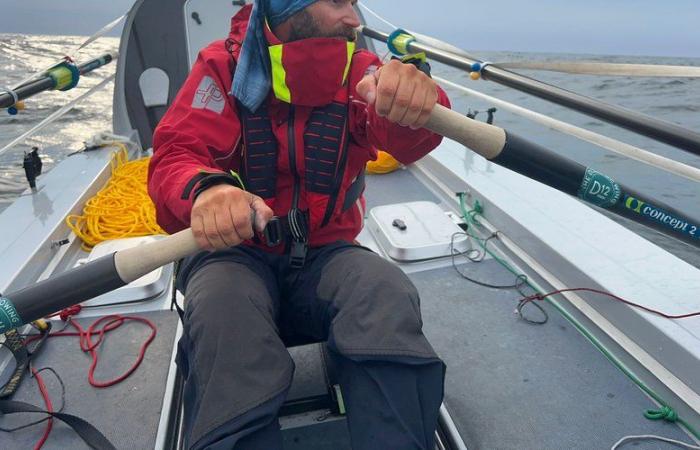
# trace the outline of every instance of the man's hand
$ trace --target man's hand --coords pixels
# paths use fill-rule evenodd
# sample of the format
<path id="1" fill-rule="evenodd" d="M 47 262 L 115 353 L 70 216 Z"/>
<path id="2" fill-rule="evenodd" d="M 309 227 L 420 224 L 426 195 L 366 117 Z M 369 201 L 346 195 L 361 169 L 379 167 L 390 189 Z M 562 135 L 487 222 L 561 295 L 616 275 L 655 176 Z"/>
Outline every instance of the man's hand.
<path id="1" fill-rule="evenodd" d="M 356 90 L 371 105 L 373 104 L 378 115 L 386 118 L 391 122 L 415 129 L 421 128 L 426 124 L 438 98 L 436 83 L 428 76 L 411 64 L 404 64 L 397 60 L 392 60 L 372 74 L 366 75 L 358 84 Z"/>
<path id="2" fill-rule="evenodd" d="M 239 244 L 246 239 L 250 239 L 254 236 L 253 225 L 257 231 L 262 232 L 268 222 L 273 216 L 273 212 L 261 198 L 238 188 L 227 184 L 213 185 L 200 194 L 195 201 L 191 213 L 191 226 L 197 245 L 206 250 L 225 249 Z M 251 223 L 254 216 L 255 224 Z"/>

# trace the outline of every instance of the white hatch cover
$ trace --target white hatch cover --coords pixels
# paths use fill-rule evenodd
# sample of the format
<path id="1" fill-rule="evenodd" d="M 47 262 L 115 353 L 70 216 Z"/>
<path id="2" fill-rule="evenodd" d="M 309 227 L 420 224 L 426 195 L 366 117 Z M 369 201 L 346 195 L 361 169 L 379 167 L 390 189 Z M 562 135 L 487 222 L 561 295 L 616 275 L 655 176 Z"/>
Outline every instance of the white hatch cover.
<path id="1" fill-rule="evenodd" d="M 451 241 L 455 249 L 462 252 L 469 249 L 468 238 L 460 227 L 435 203 L 426 201 L 419 201 L 379 206 L 370 209 L 368 223 L 370 231 L 386 254 L 397 261 L 416 261 L 451 256 Z"/>

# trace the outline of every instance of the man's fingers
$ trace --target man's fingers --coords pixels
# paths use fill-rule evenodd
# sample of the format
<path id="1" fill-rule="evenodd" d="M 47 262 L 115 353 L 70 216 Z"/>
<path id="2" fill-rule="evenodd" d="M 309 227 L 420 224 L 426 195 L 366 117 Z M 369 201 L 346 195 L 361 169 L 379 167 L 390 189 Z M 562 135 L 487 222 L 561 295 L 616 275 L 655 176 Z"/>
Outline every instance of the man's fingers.
<path id="1" fill-rule="evenodd" d="M 228 211 L 216 210 L 214 217 L 215 224 L 221 239 L 226 245 L 226 247 L 231 247 L 237 245 L 241 240 L 233 224 L 231 216 Z"/>
<path id="2" fill-rule="evenodd" d="M 227 247 L 226 243 L 222 239 L 217 228 L 216 223 L 214 218 L 214 214 L 206 214 L 202 216 L 204 228 L 204 232 L 206 237 L 209 242 L 211 247 L 215 249 L 222 249 Z"/>
<path id="3" fill-rule="evenodd" d="M 254 234 L 253 231 L 253 225 L 251 219 L 251 207 L 247 195 L 240 197 L 233 203 L 229 206 L 230 216 L 237 234 L 243 240 L 252 238 Z"/>
<path id="4" fill-rule="evenodd" d="M 254 211 L 255 229 L 259 232 L 263 232 L 267 224 L 272 218 L 275 215 L 271 208 L 265 203 L 263 199 L 257 196 L 251 194 L 250 201 L 250 208 Z"/>
<path id="5" fill-rule="evenodd" d="M 215 249 L 214 248 L 207 238 L 204 228 L 203 218 L 199 214 L 192 217 L 191 225 L 193 234 L 198 245 L 202 249 L 211 251 Z"/>
<path id="6" fill-rule="evenodd" d="M 438 98 L 438 92 L 434 81 L 428 76 L 417 69 L 414 65 L 401 63 L 395 59 L 383 66 L 377 83 L 376 90 L 375 110 L 380 117 L 384 117 L 390 122 L 415 129 L 422 128 L 427 122 Z"/>
<path id="7" fill-rule="evenodd" d="M 400 77 L 398 71 L 384 70 L 378 81 L 377 88 L 377 97 L 375 101 L 375 109 L 378 115 L 382 117 L 388 116 L 392 109 L 395 100 L 395 96 L 399 87 Z"/>
<path id="8" fill-rule="evenodd" d="M 272 216 L 272 212 L 262 199 L 233 186 L 223 184 L 213 186 L 202 193 L 196 200 L 191 213 L 191 223 L 194 235 L 199 246 L 207 250 L 224 249 L 240 244 L 244 240 L 254 238 L 255 221 L 262 230 Z"/>
<path id="9" fill-rule="evenodd" d="M 361 81 L 357 84 L 356 89 L 359 95 L 370 105 L 374 104 L 376 98 L 377 84 L 376 77 L 372 74 L 368 74 L 363 77 Z"/>
<path id="10" fill-rule="evenodd" d="M 407 107 L 404 112 L 404 114 L 398 121 L 399 124 L 403 126 L 409 126 L 414 124 L 420 116 L 423 105 L 425 100 L 426 92 L 424 89 L 415 89 Z"/>
<path id="11" fill-rule="evenodd" d="M 219 233 L 216 224 L 213 214 L 208 214 L 203 216 L 204 229 L 206 237 L 210 244 L 214 249 L 222 249 L 227 247 L 226 243 L 224 242 Z"/>
<path id="12" fill-rule="evenodd" d="M 412 101 L 412 104 L 403 120 L 400 123 L 405 126 L 408 126 L 412 129 L 422 128 L 422 124 L 421 120 L 425 115 L 425 110 L 428 106 L 429 100 L 428 101 L 429 94 L 428 90 L 424 89 L 419 92 L 417 92 Z"/>
<path id="13" fill-rule="evenodd" d="M 430 118 L 431 113 L 434 108 L 438 98 L 437 89 L 429 89 L 427 92 L 422 106 L 420 115 L 416 121 L 411 125 L 410 125 L 412 129 L 416 129 L 423 128 Z"/>
<path id="14" fill-rule="evenodd" d="M 404 77 L 400 77 L 392 105 L 391 110 L 386 117 L 390 122 L 402 124 L 400 122 L 407 113 L 410 106 L 411 106 L 415 92 L 415 88 L 411 82 L 411 80 Z"/>

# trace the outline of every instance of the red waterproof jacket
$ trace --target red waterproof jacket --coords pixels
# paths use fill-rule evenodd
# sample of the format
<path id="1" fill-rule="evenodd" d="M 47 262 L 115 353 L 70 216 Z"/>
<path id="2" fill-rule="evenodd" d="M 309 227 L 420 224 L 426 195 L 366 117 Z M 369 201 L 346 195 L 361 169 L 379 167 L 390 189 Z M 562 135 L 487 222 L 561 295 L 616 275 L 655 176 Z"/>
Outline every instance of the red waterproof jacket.
<path id="1" fill-rule="evenodd" d="M 355 87 L 371 66 L 381 66 L 378 57 L 365 49 L 354 52 L 348 76 L 348 85 L 336 97 L 347 112 L 347 141 L 345 158 L 339 158 L 334 171 L 338 176 L 338 187 L 330 195 L 319 192 L 319 176 L 313 177 L 314 153 L 323 152 L 310 145 L 314 120 L 319 114 L 334 115 L 330 112 L 298 105 L 292 107 L 269 94 L 265 105 L 272 133 L 276 139 L 278 148 L 273 176 L 274 193 L 261 195 L 277 216 L 285 216 L 291 207 L 295 181 L 299 191 L 298 208 L 309 213 L 309 246 L 319 246 L 338 240 L 353 241 L 363 226 L 364 198 L 360 198 L 349 207 L 344 197 L 357 177 L 362 172 L 367 161 L 376 159 L 377 149 L 386 150 L 402 163 L 409 164 L 423 157 L 440 143 L 442 137 L 426 130 L 414 130 L 394 124 L 381 117 L 357 94 Z M 229 40 L 216 41 L 201 51 L 192 70 L 169 109 L 155 130 L 153 142 L 154 155 L 149 166 L 148 190 L 156 206 L 158 224 L 167 232 L 174 233 L 189 226 L 194 193 L 202 172 L 215 173 L 240 172 L 245 163 L 243 112 L 230 93 L 233 69 L 241 46 L 230 43 L 242 43 L 250 12 L 249 5 L 233 17 Z M 439 103 L 449 107 L 449 102 L 444 92 L 439 88 Z M 337 196 L 329 208 L 329 197 Z M 294 155 L 294 164 L 290 164 L 290 154 Z M 291 168 L 296 169 L 296 178 Z"/>

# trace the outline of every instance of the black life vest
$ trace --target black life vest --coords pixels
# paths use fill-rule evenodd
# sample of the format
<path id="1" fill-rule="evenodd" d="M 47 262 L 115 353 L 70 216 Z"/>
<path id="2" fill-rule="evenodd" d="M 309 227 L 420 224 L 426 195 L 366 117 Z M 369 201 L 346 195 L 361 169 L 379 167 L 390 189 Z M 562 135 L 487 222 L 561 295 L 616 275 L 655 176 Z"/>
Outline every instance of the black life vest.
<path id="1" fill-rule="evenodd" d="M 303 135 L 304 143 L 304 184 L 307 203 L 310 209 L 324 209 L 320 226 L 326 226 L 335 213 L 343 213 L 354 205 L 363 192 L 365 183 L 363 168 L 349 187 L 344 193 L 343 205 L 336 211 L 347 163 L 348 147 L 350 138 L 348 121 L 349 117 L 348 103 L 336 100 L 325 106 L 314 108 L 306 124 Z M 273 130 L 266 102 L 254 114 L 239 103 L 243 144 L 243 149 L 240 174 L 247 190 L 265 199 L 275 198 L 276 193 L 277 167 L 279 145 Z M 294 166 L 290 161 L 290 167 L 295 170 Z M 348 93 L 343 89 L 346 99 Z"/>

